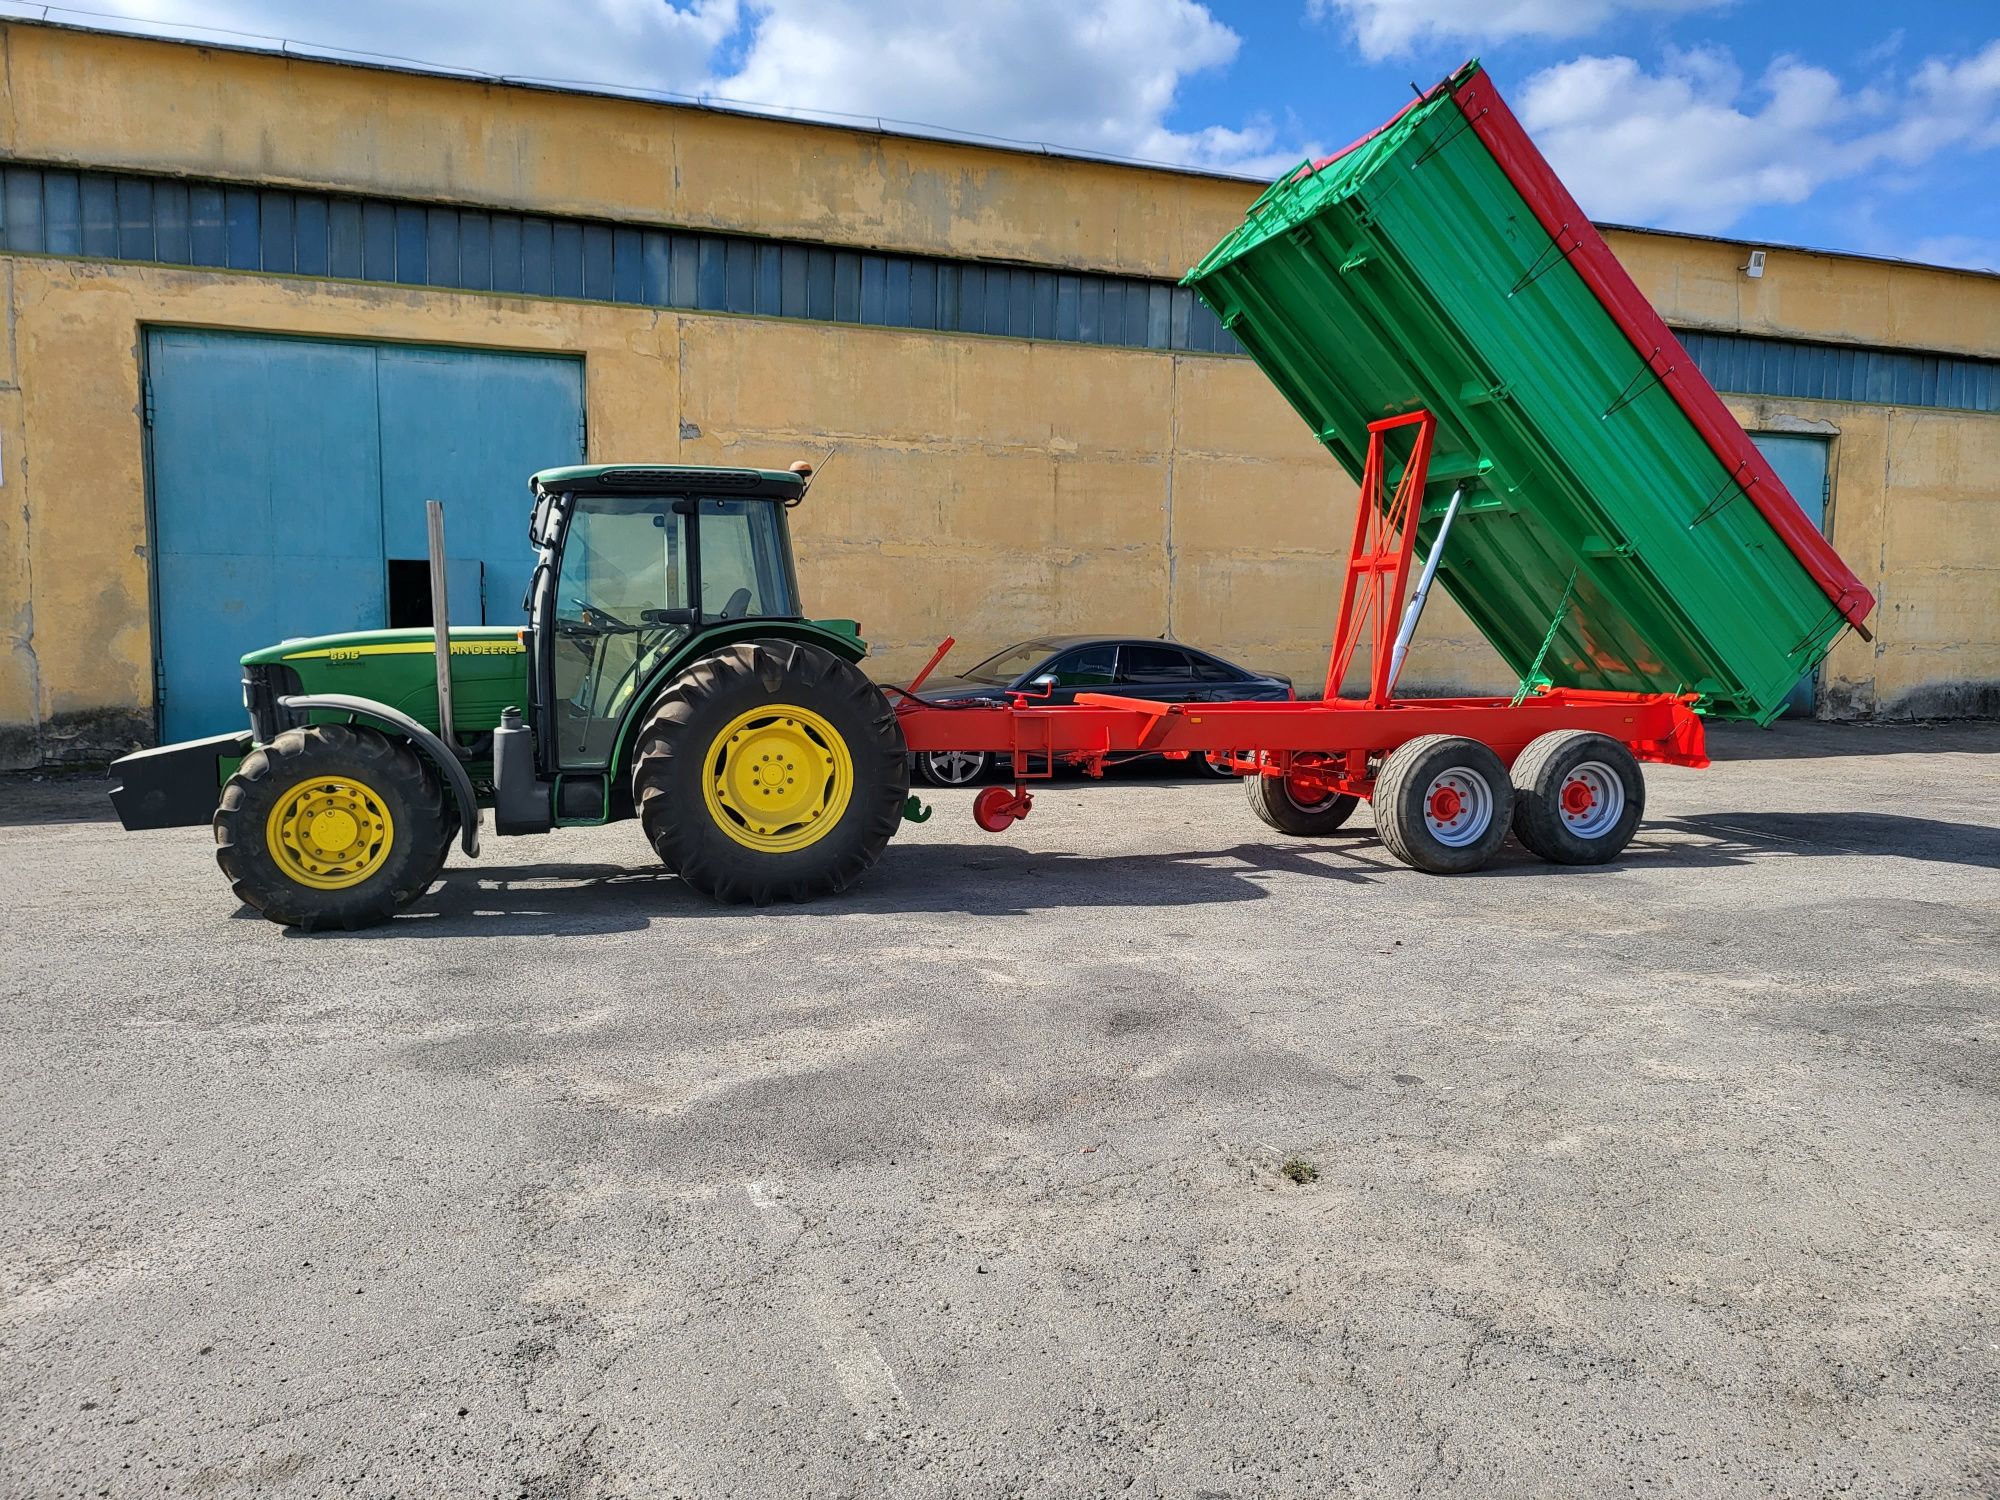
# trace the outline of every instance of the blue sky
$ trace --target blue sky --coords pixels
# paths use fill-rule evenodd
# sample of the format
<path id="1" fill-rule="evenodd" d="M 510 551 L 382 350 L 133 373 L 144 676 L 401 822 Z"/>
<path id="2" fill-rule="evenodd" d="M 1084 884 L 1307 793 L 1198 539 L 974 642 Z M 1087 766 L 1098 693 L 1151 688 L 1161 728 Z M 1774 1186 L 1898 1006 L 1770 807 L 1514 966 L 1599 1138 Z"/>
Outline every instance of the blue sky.
<path id="1" fill-rule="evenodd" d="M 200 36 L 221 28 L 498 74 L 739 100 L 806 114 L 856 115 L 1269 177 L 1305 155 L 1347 142 L 1468 56 L 1478 54 L 1588 212 L 1603 220 L 2000 269 L 2000 0 L 1906 0 L 1901 4 L 1789 0 L 342 0 L 79 0 L 121 20 L 51 17 Z M 0 0 L 0 14 L 42 8 Z"/>
<path id="2" fill-rule="evenodd" d="M 1695 231 L 2000 268 L 2000 55 L 2000 4 L 1992 0 L 1919 0 L 1894 6 L 1845 0 L 1642 7 L 1554 0 L 1546 6 L 1481 3 L 1379 6 L 1407 26 L 1424 13 L 1471 18 L 1464 26 L 1420 33 L 1385 56 L 1369 57 L 1356 28 L 1376 8 L 1217 3 L 1211 9 L 1243 39 L 1229 67 L 1190 75 L 1177 105 L 1177 119 L 1228 118 L 1262 108 L 1305 134 L 1344 144 L 1407 96 L 1409 82 L 1429 83 L 1476 53 L 1519 111 L 1539 76 L 1548 90 L 1583 58 L 1632 59 L 1641 84 L 1691 75 L 1710 110 L 1671 110 L 1678 97 L 1654 87 L 1617 95 L 1639 110 L 1665 113 L 1658 154 L 1681 153 L 1751 180 L 1708 213 L 1685 201 L 1711 190 L 1701 178 L 1613 196 L 1608 205 L 1583 157 L 1617 177 L 1625 154 L 1588 138 L 1596 122 L 1544 143 L 1594 216 Z M 1772 101 L 1769 74 L 1789 64 L 1830 74 L 1840 91 L 1806 122 L 1762 120 Z M 1927 152 L 1872 159 L 1860 144 L 1908 122 L 1910 110 L 1926 119 L 1958 108 L 1966 134 Z M 1915 81 L 1932 59 L 1974 67 L 1978 87 L 1942 98 L 1923 94 Z M 1532 22 L 1538 11 L 1563 18 L 1572 35 L 1509 31 L 1508 15 Z"/>

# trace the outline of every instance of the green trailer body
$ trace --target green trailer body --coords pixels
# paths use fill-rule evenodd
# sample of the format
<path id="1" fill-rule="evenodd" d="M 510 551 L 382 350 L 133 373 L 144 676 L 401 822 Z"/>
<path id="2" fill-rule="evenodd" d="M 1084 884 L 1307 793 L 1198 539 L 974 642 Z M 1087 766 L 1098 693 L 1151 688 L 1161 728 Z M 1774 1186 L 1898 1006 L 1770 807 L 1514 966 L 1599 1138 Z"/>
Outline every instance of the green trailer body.
<path id="1" fill-rule="evenodd" d="M 1526 686 L 1698 694 L 1703 712 L 1767 723 L 1848 624 L 1860 626 L 1873 600 L 1802 513 L 1528 141 L 1483 73 L 1471 64 L 1350 149 L 1286 175 L 1187 278 L 1350 475 L 1360 478 L 1370 420 L 1427 407 L 1440 421 L 1419 530 L 1419 552 L 1428 552 L 1453 491 L 1465 488 L 1437 577 Z"/>

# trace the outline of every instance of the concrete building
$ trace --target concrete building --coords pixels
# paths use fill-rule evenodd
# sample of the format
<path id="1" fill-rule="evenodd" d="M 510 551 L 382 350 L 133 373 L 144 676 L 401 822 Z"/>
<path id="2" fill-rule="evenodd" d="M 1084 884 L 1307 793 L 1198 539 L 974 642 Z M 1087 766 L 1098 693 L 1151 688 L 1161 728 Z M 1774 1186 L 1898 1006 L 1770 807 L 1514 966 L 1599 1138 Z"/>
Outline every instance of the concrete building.
<path id="1" fill-rule="evenodd" d="M 1041 631 L 1096 629 L 1170 634 L 1310 682 L 1323 664 L 1353 488 L 1212 318 L 1173 284 L 1256 196 L 1246 181 L 588 95 L 9 22 L 0 26 L 0 240 L 7 332 L 0 368 L 0 766 L 100 759 L 139 743 L 235 725 L 235 651 L 302 630 L 388 623 L 421 609 L 422 500 L 447 500 L 458 614 L 513 621 L 526 571 L 526 473 L 579 458 L 772 465 L 837 453 L 795 520 L 808 607 L 861 618 L 885 677 L 908 671 L 948 632 L 974 653 Z M 1895 716 L 2000 713 L 2000 277 L 1773 247 L 1755 279 L 1743 244 L 1613 229 L 1610 242 L 1880 600 L 1874 644 L 1844 638 L 1816 685 L 1821 713 Z M 1497 689 L 1512 679 L 1455 610 L 1434 608 L 1406 682 Z"/>

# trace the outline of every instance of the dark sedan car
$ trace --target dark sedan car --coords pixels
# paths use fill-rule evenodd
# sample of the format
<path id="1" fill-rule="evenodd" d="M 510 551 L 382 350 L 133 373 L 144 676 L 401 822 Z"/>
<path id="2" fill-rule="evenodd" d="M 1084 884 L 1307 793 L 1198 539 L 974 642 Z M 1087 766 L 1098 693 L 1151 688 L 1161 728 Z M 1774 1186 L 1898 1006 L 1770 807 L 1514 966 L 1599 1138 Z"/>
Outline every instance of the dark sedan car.
<path id="1" fill-rule="evenodd" d="M 931 702 L 1001 699 L 1011 690 L 1056 703 L 1072 702 L 1079 691 L 1099 691 L 1169 702 L 1204 702 L 1289 699 L 1295 694 L 1289 677 L 1251 672 L 1207 652 L 1169 641 L 1099 636 L 1049 636 L 1012 645 L 956 676 L 929 678 L 917 696 Z M 918 775 L 935 785 L 956 786 L 974 782 L 990 769 L 994 757 L 986 752 L 940 751 L 913 756 Z M 1190 764 L 1222 776 L 1231 775 L 1197 756 Z"/>

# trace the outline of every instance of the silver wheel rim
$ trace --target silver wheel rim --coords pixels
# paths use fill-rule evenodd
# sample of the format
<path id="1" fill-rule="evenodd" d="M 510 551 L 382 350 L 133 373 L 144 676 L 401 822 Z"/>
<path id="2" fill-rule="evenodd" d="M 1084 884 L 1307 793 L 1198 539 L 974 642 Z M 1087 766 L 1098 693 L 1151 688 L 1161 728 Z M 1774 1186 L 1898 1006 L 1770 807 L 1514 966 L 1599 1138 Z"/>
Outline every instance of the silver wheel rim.
<path id="1" fill-rule="evenodd" d="M 1468 767 L 1451 767 L 1433 778 L 1426 789 L 1422 805 L 1426 825 L 1433 838 L 1446 847 L 1458 848 L 1473 844 L 1486 833 L 1492 823 L 1494 806 L 1493 792 L 1485 777 Z"/>
<path id="2" fill-rule="evenodd" d="M 927 769 L 938 781 L 950 785 L 964 785 L 975 779 L 982 768 L 984 756 L 978 752 L 957 751 L 929 752 L 926 756 Z"/>
<path id="3" fill-rule="evenodd" d="M 1296 810 L 1302 813 L 1317 813 L 1329 809 L 1338 801 L 1341 794 L 1335 790 L 1313 802 L 1302 801 L 1292 790 L 1289 778 L 1279 778 L 1282 791 L 1287 802 Z"/>
<path id="4" fill-rule="evenodd" d="M 1623 781 L 1610 766 L 1598 761 L 1586 761 L 1572 768 L 1566 775 L 1558 795 L 1558 806 L 1564 826 L 1575 836 L 1588 840 L 1604 837 L 1618 825 L 1625 809 L 1626 795 Z"/>

